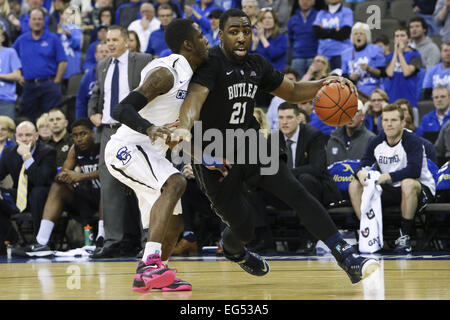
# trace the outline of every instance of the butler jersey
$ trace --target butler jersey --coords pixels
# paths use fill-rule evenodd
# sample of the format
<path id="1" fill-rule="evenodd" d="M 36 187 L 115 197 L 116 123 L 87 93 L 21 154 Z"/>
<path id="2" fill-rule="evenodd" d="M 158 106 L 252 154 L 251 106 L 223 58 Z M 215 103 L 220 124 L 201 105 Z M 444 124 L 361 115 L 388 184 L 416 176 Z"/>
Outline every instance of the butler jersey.
<path id="1" fill-rule="evenodd" d="M 400 187 L 401 181 L 407 178 L 412 178 L 416 179 L 422 184 L 429 188 L 432 194 L 435 195 L 435 183 L 432 175 L 428 168 L 424 147 L 419 137 L 405 128 L 401 139 L 397 144 L 392 146 L 387 143 L 385 132 L 381 133 L 370 141 L 365 153 L 361 160 L 360 167 L 356 172 L 361 168 L 368 168 L 376 163 L 381 173 L 389 173 L 392 179 L 392 185 L 395 187 Z"/>
<path id="2" fill-rule="evenodd" d="M 265 58 L 258 54 L 249 54 L 242 64 L 234 63 L 227 59 L 218 45 L 209 50 L 209 57 L 207 61 L 197 69 L 192 78 L 191 82 L 197 83 L 209 89 L 209 93 L 202 107 L 199 120 L 201 121 L 202 129 L 202 138 L 205 131 L 209 129 L 218 129 L 222 134 L 224 145 L 230 145 L 230 141 L 227 141 L 226 129 L 230 129 L 234 130 L 239 129 L 247 130 L 251 128 L 255 129 L 259 129 L 259 124 L 253 115 L 256 94 L 261 91 L 270 92 L 274 90 L 280 86 L 283 80 L 284 75 L 273 67 Z M 193 133 L 194 140 L 197 132 L 194 126 Z M 208 144 L 204 142 L 203 147 Z"/>
<path id="3" fill-rule="evenodd" d="M 189 63 L 183 55 L 173 54 L 166 57 L 153 60 L 142 70 L 140 87 L 150 72 L 156 68 L 163 67 L 171 71 L 174 78 L 174 85 L 168 92 L 157 97 L 151 101 L 138 112 L 141 116 L 156 126 L 162 126 L 176 121 L 179 116 L 179 110 L 185 98 L 186 98 L 189 81 L 193 73 Z M 138 132 L 123 124 L 111 138 L 114 139 L 125 141 L 131 144 L 143 144 L 150 141 L 148 136 Z M 162 139 L 158 139 L 152 147 L 158 154 L 164 155 L 168 147 Z"/>
<path id="4" fill-rule="evenodd" d="M 98 166 L 100 155 L 100 144 L 96 143 L 91 151 L 83 151 L 79 149 L 76 145 L 74 145 L 76 166 L 80 167 L 82 173 L 89 173 L 93 172 L 98 171 Z M 88 183 L 92 183 L 92 187 L 95 189 L 100 189 L 100 183 L 99 179 L 93 179 Z"/>
<path id="5" fill-rule="evenodd" d="M 223 134 L 228 129 L 240 129 L 259 128 L 253 114 L 255 103 L 255 96 L 258 91 L 270 92 L 279 87 L 284 77 L 282 73 L 278 71 L 264 58 L 258 54 L 249 54 L 243 64 L 236 64 L 229 61 L 222 52 L 219 46 L 215 46 L 209 50 L 209 59 L 201 66 L 197 70 L 191 80 L 191 81 L 206 87 L 210 90 L 209 94 L 201 110 L 200 119 L 204 130 L 211 128 L 219 129 Z"/>

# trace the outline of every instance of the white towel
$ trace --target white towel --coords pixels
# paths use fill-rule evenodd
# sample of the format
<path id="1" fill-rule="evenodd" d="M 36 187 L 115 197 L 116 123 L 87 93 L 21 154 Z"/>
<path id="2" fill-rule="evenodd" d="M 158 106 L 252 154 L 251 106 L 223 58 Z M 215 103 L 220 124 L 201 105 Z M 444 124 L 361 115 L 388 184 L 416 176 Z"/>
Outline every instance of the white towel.
<path id="1" fill-rule="evenodd" d="M 57 257 L 71 257 L 80 256 L 80 257 L 87 256 L 91 256 L 95 249 L 95 245 L 93 246 L 83 246 L 83 247 L 70 250 L 66 251 L 55 251 L 54 254 Z"/>
<path id="2" fill-rule="evenodd" d="M 359 251 L 362 253 L 373 253 L 379 250 L 383 247 L 383 230 L 382 217 L 381 196 L 382 190 L 381 186 L 376 184 L 381 172 L 376 171 L 370 171 L 369 175 L 366 179 L 368 185 L 364 187 L 362 196 L 361 209 L 360 231 L 359 242 Z"/>

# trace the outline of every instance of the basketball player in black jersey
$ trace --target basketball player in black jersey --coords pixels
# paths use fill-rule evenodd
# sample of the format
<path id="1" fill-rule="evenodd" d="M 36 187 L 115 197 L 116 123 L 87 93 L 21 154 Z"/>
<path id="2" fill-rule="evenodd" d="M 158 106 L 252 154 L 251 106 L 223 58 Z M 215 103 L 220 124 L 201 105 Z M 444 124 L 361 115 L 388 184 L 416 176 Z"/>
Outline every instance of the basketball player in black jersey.
<path id="1" fill-rule="evenodd" d="M 203 133 L 210 129 L 220 129 L 227 146 L 225 129 L 242 129 L 246 131 L 259 128 L 256 120 L 253 116 L 254 98 L 257 90 L 268 92 L 292 103 L 311 100 L 322 86 L 331 82 L 337 82 L 341 85 L 347 85 L 356 90 L 350 82 L 342 78 L 332 77 L 318 81 L 293 82 L 274 69 L 266 59 L 256 54 L 249 54 L 252 38 L 251 20 L 239 9 L 230 9 L 221 15 L 219 31 L 220 46 L 210 48 L 208 61 L 198 68 L 191 81 L 187 96 L 180 110 L 180 126 L 172 133 L 172 141 L 191 141 L 191 130 L 198 119 L 201 123 Z M 203 153 L 203 164 L 194 164 L 194 171 L 201 187 L 210 200 L 216 212 L 227 225 L 222 235 L 222 244 L 226 258 L 237 263 L 247 272 L 253 275 L 262 276 L 269 272 L 269 266 L 263 258 L 247 249 L 245 245 L 254 237 L 254 227 L 252 223 L 252 207 L 245 197 L 242 186 L 244 182 L 262 188 L 276 196 L 294 209 L 307 229 L 330 248 L 339 265 L 346 271 L 352 283 L 356 283 L 373 272 L 380 266 L 375 259 L 366 259 L 357 255 L 355 249 L 345 242 L 325 209 L 293 176 L 284 161 L 280 161 L 278 171 L 271 175 L 261 175 L 262 162 L 229 165 L 223 158 L 217 159 L 215 166 L 209 166 L 212 155 Z M 195 143 L 197 131 L 194 127 L 193 140 Z M 252 146 L 248 144 L 243 148 L 249 150 Z M 286 155 L 281 150 L 281 155 L 284 160 Z"/>
<path id="2" fill-rule="evenodd" d="M 80 214 L 83 223 L 92 223 L 92 216 L 98 211 L 100 211 L 100 221 L 102 218 L 100 203 L 100 183 L 99 178 L 98 163 L 100 151 L 100 144 L 95 142 L 95 137 L 92 124 L 88 118 L 80 118 L 73 123 L 72 128 L 72 136 L 74 143 L 71 147 L 60 172 L 55 178 L 50 190 L 44 209 L 39 231 L 36 237 L 36 243 L 27 246 L 23 248 L 18 248 L 13 250 L 12 254 L 17 256 L 34 257 L 48 256 L 53 254 L 48 244 L 54 225 L 59 218 L 64 208 L 68 208 Z"/>

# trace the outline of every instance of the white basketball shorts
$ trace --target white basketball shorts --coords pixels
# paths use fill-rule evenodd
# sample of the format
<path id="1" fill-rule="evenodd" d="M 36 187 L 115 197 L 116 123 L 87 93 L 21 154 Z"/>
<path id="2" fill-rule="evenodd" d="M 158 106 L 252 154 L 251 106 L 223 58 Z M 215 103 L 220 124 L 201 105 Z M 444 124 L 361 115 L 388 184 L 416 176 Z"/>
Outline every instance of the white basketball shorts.
<path id="1" fill-rule="evenodd" d="M 111 175 L 127 186 L 134 190 L 138 200 L 142 223 L 144 229 L 149 228 L 150 214 L 152 206 L 161 194 L 161 188 L 169 177 L 174 174 L 181 173 L 173 165 L 172 163 L 152 149 L 150 140 L 146 143 L 137 145 L 128 143 L 117 139 L 112 138 L 107 144 L 105 150 L 105 163 Z M 173 215 L 182 214 L 181 203 L 179 200 L 175 207 Z"/>

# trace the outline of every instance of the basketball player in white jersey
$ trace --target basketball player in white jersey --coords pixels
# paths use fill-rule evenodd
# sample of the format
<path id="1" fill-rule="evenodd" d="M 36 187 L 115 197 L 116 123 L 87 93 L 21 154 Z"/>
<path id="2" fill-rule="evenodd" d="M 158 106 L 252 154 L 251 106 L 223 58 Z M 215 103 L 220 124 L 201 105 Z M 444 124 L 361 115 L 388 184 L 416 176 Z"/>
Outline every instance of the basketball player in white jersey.
<path id="1" fill-rule="evenodd" d="M 132 291 L 144 293 L 148 292 L 153 288 L 160 288 L 164 291 L 192 290 L 191 285 L 185 281 L 175 278 L 176 270 L 168 269 L 167 262 L 183 228 L 180 200 L 187 184 L 183 176 L 165 157 L 171 133 L 168 125 L 177 121 L 180 107 L 187 94 L 187 90 L 192 74 L 208 55 L 207 47 L 208 43 L 199 26 L 190 19 L 176 19 L 167 26 L 165 33 L 165 40 L 173 54 L 169 56 L 151 61 L 141 72 L 141 85 L 113 108 L 113 118 L 123 124 L 107 144 L 105 151 L 105 162 L 110 173 L 120 181 L 134 190 L 138 199 L 143 228 L 149 228 L 149 234 L 142 259 L 138 265 L 133 284 Z"/>

